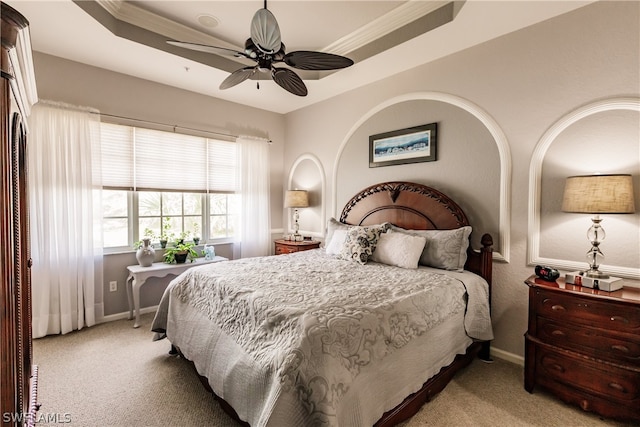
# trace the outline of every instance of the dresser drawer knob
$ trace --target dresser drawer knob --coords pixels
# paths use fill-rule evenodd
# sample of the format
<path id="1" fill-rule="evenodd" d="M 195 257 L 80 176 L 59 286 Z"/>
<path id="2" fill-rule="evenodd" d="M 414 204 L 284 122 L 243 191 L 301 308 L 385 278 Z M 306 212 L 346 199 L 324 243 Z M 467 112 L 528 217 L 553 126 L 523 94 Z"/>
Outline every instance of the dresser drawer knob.
<path id="1" fill-rule="evenodd" d="M 629 320 L 623 317 L 619 316 L 612 316 L 611 319 L 611 321 L 620 321 L 626 324 L 630 323 L 629 322 Z"/>
<path id="2" fill-rule="evenodd" d="M 621 345 L 612 345 L 611 347 L 612 349 L 623 353 L 628 354 L 630 350 L 629 349 L 628 347 Z"/>
<path id="3" fill-rule="evenodd" d="M 566 334 L 563 331 L 559 330 L 554 330 L 552 333 L 552 335 L 557 336 L 563 336 L 563 338 Z"/>
<path id="4" fill-rule="evenodd" d="M 564 367 L 556 363 L 554 363 L 549 366 L 560 373 L 564 373 L 565 371 Z"/>
<path id="5" fill-rule="evenodd" d="M 626 392 L 625 388 L 621 385 L 617 383 L 609 383 L 608 385 L 609 387 L 621 392 Z"/>
<path id="6" fill-rule="evenodd" d="M 550 307 L 555 311 L 566 311 L 565 307 L 561 306 L 563 305 L 557 305 L 557 304 Z"/>
<path id="7" fill-rule="evenodd" d="M 591 406 L 589 401 L 585 399 L 583 399 L 580 403 L 580 407 L 585 411 L 589 411 Z"/>

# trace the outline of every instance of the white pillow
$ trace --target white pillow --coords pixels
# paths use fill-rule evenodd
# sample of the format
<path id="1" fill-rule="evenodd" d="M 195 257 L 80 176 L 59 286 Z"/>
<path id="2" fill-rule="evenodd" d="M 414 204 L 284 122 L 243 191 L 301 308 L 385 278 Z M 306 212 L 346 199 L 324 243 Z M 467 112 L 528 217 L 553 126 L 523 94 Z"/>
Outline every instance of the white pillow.
<path id="1" fill-rule="evenodd" d="M 426 237 L 427 241 L 420 259 L 419 264 L 427 266 L 454 271 L 462 271 L 466 262 L 467 256 L 466 252 L 469 244 L 469 236 L 473 229 L 469 226 L 465 226 L 460 228 L 451 230 L 407 230 L 397 227 L 393 227 L 392 229 L 412 234 Z"/>
<path id="2" fill-rule="evenodd" d="M 449 270 L 461 271 L 464 267 L 467 257 L 467 250 L 469 243 L 469 236 L 472 230 L 470 226 L 466 226 L 455 230 L 432 230 L 427 236 L 427 242 L 420 260 L 422 264 L 437 268 L 441 268 Z"/>
<path id="3" fill-rule="evenodd" d="M 403 268 L 414 269 L 418 267 L 418 263 L 426 243 L 426 237 L 388 230 L 386 233 L 381 234 L 375 250 L 369 260 Z"/>
<path id="4" fill-rule="evenodd" d="M 336 255 L 340 254 L 345 241 L 347 233 L 347 229 L 338 229 L 333 231 L 332 235 L 331 240 L 327 245 L 325 249 L 326 253 L 332 255 Z"/>
<path id="5" fill-rule="evenodd" d="M 330 245 L 333 235 L 336 230 L 344 230 L 346 231 L 349 227 L 349 225 L 338 221 L 333 217 L 328 220 L 327 225 L 325 236 L 325 245 Z"/>

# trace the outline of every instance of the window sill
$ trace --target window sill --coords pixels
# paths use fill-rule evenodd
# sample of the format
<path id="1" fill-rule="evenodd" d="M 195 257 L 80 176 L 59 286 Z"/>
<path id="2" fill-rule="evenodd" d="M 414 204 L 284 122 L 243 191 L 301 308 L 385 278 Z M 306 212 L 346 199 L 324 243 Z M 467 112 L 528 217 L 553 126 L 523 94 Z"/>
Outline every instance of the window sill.
<path id="1" fill-rule="evenodd" d="M 131 254 L 135 254 L 137 250 L 132 248 L 115 248 L 111 249 L 107 248 L 103 248 L 103 256 L 116 255 Z M 201 250 L 205 244 L 218 245 L 227 245 L 234 244 L 234 239 L 218 239 L 213 241 L 205 243 L 201 242 L 195 246 L 196 250 Z M 158 244 L 152 245 L 156 251 L 163 250 Z"/>

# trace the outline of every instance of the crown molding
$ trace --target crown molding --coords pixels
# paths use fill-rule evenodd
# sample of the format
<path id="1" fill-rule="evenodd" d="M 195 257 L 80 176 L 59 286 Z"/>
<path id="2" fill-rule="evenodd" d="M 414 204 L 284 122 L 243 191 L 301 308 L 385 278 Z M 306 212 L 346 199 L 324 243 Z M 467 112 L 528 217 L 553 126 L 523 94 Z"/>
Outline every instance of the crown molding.
<path id="1" fill-rule="evenodd" d="M 449 1 L 432 1 L 410 0 L 355 31 L 345 36 L 321 50 L 340 55 L 345 55 L 387 35 L 396 30 L 430 13 L 451 2 Z"/>
<path id="2" fill-rule="evenodd" d="M 319 50 L 334 53 L 340 55 L 346 55 L 383 37 L 433 12 L 452 1 L 432 1 L 410 0 L 364 26 Z M 171 20 L 141 8 L 123 0 L 94 0 L 104 9 L 115 18 L 128 23 L 168 37 L 175 40 L 195 43 L 206 44 L 238 50 L 243 49 L 225 41 Z"/>
<path id="3" fill-rule="evenodd" d="M 212 45 L 237 50 L 243 50 L 243 49 L 225 41 L 166 18 L 122 0 L 96 0 L 97 3 L 116 19 L 147 30 L 159 34 L 166 36 L 171 39 L 179 41 Z"/>

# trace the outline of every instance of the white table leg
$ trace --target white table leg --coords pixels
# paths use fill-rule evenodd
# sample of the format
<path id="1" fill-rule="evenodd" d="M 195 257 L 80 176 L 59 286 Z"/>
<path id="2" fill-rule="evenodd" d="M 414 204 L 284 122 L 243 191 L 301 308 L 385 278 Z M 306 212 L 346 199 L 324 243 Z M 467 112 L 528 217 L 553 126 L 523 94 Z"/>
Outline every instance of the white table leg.
<path id="1" fill-rule="evenodd" d="M 132 290 L 134 306 L 135 316 L 135 322 L 133 328 L 137 328 L 141 325 L 139 324 L 140 298 L 140 287 L 144 284 L 145 280 L 141 281 L 134 278 L 132 282 Z"/>
<path id="2" fill-rule="evenodd" d="M 130 274 L 127 279 L 126 282 L 126 287 L 128 302 L 129 309 L 129 313 L 128 320 L 134 319 L 133 318 L 133 308 L 134 308 L 133 304 L 132 283 L 135 279 L 133 275 L 134 274 Z"/>

